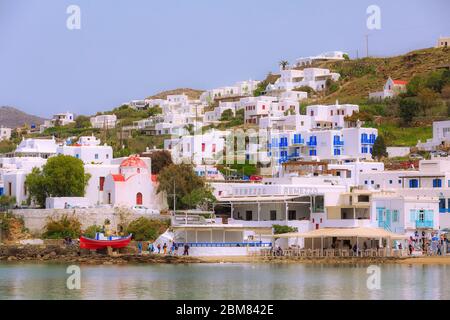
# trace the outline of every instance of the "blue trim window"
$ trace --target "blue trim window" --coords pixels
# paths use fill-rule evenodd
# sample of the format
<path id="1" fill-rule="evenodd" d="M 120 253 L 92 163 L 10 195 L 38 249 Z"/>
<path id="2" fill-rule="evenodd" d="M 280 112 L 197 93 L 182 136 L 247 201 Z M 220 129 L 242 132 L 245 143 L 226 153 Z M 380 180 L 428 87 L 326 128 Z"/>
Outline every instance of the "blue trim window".
<path id="1" fill-rule="evenodd" d="M 317 146 L 317 137 L 315 136 L 310 136 L 309 140 L 308 145 L 313 146 Z"/>
<path id="2" fill-rule="evenodd" d="M 313 149 L 314 150 L 309 150 L 309 155 L 312 156 L 316 156 L 317 154 L 317 150 Z"/>
<path id="3" fill-rule="evenodd" d="M 433 179 L 433 188 L 441 188 L 442 186 L 442 180 L 440 179 Z"/>
<path id="4" fill-rule="evenodd" d="M 288 145 L 288 138 L 286 137 L 281 137 L 280 140 L 280 145 L 278 146 L 283 147 L 287 147 Z"/>
<path id="5" fill-rule="evenodd" d="M 296 144 L 300 144 L 304 142 L 304 141 L 301 136 L 301 134 L 294 134 L 293 143 Z"/>
<path id="6" fill-rule="evenodd" d="M 368 181 L 366 179 L 364 183 L 367 185 L 368 183 Z"/>
<path id="7" fill-rule="evenodd" d="M 399 211 L 397 210 L 393 210 L 392 221 L 394 222 L 398 222 L 399 220 Z"/>
<path id="8" fill-rule="evenodd" d="M 368 148 L 364 146 L 361 148 L 361 153 L 366 154 L 364 153 L 368 153 Z"/>
<path id="9" fill-rule="evenodd" d="M 409 187 L 412 188 L 418 188 L 419 182 L 418 184 L 418 179 L 413 179 L 409 180 Z"/>
<path id="10" fill-rule="evenodd" d="M 339 148 L 335 148 L 337 149 L 334 149 L 334 155 L 337 156 L 341 154 L 341 150 Z"/>
<path id="11" fill-rule="evenodd" d="M 392 184 L 394 182 L 391 180 L 389 180 L 389 184 Z"/>

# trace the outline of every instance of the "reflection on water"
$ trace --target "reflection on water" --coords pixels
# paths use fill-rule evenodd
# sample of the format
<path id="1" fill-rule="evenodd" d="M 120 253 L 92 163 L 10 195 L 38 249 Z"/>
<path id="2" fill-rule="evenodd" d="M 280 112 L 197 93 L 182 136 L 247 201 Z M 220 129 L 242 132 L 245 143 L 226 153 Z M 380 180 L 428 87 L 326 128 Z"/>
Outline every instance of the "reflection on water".
<path id="1" fill-rule="evenodd" d="M 439 266 L 421 265 L 381 265 L 381 290 L 368 290 L 366 283 L 368 276 L 366 266 L 333 265 L 281 264 L 207 264 L 170 265 L 85 266 L 81 266 L 81 290 L 69 290 L 66 286 L 67 275 L 65 265 L 57 264 L 19 264 L 1 263 L 0 268 L 0 299 L 450 299 L 450 288 L 448 284 L 450 267 L 443 265 Z"/>

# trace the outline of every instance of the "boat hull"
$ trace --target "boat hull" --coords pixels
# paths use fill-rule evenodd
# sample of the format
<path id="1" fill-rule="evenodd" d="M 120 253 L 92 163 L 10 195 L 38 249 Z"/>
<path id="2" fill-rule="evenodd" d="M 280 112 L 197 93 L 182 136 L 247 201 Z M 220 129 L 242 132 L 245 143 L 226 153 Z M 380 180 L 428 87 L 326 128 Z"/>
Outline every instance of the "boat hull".
<path id="1" fill-rule="evenodd" d="M 125 247 L 130 243 L 132 235 L 130 235 L 124 238 L 113 240 L 97 240 L 80 236 L 80 248 L 87 249 L 100 249 L 109 247 L 114 248 L 121 248 Z"/>

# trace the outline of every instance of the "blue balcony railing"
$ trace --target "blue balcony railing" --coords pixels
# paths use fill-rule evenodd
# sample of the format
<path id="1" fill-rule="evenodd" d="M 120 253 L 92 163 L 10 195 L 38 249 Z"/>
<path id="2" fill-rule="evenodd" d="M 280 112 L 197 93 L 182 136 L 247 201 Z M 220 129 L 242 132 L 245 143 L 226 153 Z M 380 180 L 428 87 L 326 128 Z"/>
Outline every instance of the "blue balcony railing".
<path id="1" fill-rule="evenodd" d="M 415 225 L 416 223 L 416 228 L 433 228 L 433 221 L 431 220 L 423 220 L 425 221 L 416 220 Z"/>
<path id="2" fill-rule="evenodd" d="M 307 144 L 307 146 L 314 147 L 318 146 L 317 145 L 317 141 L 308 141 Z"/>
<path id="3" fill-rule="evenodd" d="M 450 208 L 439 208 L 439 212 L 442 213 L 450 213 Z"/>
<path id="4" fill-rule="evenodd" d="M 335 141 L 337 140 L 333 141 L 333 146 L 344 146 L 344 141 Z"/>
<path id="5" fill-rule="evenodd" d="M 293 140 L 292 138 L 292 144 L 304 144 L 304 139 L 300 138 L 295 138 L 295 136 Z"/>

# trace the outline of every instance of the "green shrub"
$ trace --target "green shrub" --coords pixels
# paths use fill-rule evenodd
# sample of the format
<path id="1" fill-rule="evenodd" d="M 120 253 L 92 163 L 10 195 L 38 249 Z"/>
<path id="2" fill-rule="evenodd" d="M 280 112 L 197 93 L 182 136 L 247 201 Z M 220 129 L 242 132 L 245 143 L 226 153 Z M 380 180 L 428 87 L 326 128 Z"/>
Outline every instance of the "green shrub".
<path id="1" fill-rule="evenodd" d="M 280 234 L 292 232 L 297 232 L 298 230 L 297 228 L 283 225 L 279 225 L 275 224 L 272 226 L 274 230 L 274 234 Z"/>
<path id="2" fill-rule="evenodd" d="M 79 220 L 75 217 L 66 215 L 62 215 L 59 219 L 51 217 L 49 217 L 45 227 L 45 231 L 42 237 L 49 239 L 61 239 L 66 237 L 75 238 L 79 237 L 81 233 L 81 224 Z"/>
<path id="3" fill-rule="evenodd" d="M 134 240 L 139 241 L 146 241 L 150 240 L 154 241 L 158 238 L 160 234 L 164 233 L 170 225 L 170 220 L 163 221 L 154 219 L 150 219 L 145 217 L 141 217 L 135 220 L 130 223 L 126 229 L 127 234 L 132 234 Z"/>
<path id="4" fill-rule="evenodd" d="M 25 229 L 25 224 L 23 219 L 24 218 L 15 216 L 11 213 L 2 213 L 4 214 L 0 214 L 0 234 L 1 232 L 3 238 L 8 239 L 10 239 L 11 235 L 15 230 L 15 233 L 19 232 L 23 234 L 28 233 L 28 229 L 26 227 Z"/>
<path id="5" fill-rule="evenodd" d="M 96 225 L 92 225 L 88 227 L 83 233 L 84 236 L 90 238 L 95 238 L 97 232 L 102 232 L 103 230 L 102 226 Z"/>

